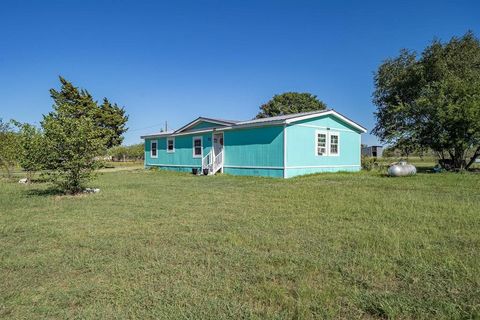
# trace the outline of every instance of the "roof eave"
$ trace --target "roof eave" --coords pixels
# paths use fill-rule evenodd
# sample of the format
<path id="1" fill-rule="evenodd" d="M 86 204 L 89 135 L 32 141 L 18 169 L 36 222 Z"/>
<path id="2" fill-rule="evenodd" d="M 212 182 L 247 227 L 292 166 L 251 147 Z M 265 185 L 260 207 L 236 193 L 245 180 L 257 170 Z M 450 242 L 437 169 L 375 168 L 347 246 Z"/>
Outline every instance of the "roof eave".
<path id="1" fill-rule="evenodd" d="M 216 131 L 220 131 L 236 129 L 240 129 L 252 127 L 270 126 L 273 125 L 281 125 L 285 123 L 285 120 L 280 120 L 276 121 L 264 122 L 259 123 L 245 124 L 236 124 L 232 126 L 225 127 L 215 128 Z"/>
<path id="2" fill-rule="evenodd" d="M 360 132 L 365 133 L 368 131 L 367 129 L 355 122 L 342 115 L 334 110 L 329 110 L 325 112 L 325 111 L 312 114 L 303 116 L 300 116 L 292 118 L 285 120 L 285 123 L 288 124 L 295 122 L 309 119 L 321 116 L 328 115 L 334 115 L 343 121 L 355 128 L 359 130 Z"/>
<path id="3" fill-rule="evenodd" d="M 205 117 L 199 117 L 194 120 L 180 128 L 174 131 L 174 133 L 178 133 L 182 132 L 186 130 L 190 127 L 196 124 L 201 121 L 205 121 L 227 126 L 234 124 L 234 122 L 220 121 L 216 119 L 213 119 Z"/>

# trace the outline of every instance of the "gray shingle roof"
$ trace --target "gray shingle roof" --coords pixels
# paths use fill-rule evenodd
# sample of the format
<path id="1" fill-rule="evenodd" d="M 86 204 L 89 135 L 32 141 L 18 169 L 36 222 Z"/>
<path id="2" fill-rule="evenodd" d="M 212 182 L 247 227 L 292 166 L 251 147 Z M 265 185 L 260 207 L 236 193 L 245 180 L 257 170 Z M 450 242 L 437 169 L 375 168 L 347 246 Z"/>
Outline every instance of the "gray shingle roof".
<path id="1" fill-rule="evenodd" d="M 326 112 L 331 111 L 331 109 L 327 109 L 327 110 L 304 112 L 300 113 L 291 114 L 275 116 L 250 120 L 237 122 L 236 125 L 256 124 L 257 123 L 271 122 L 287 120 L 289 119 L 307 115 L 316 114 L 320 114 Z"/>
<path id="2" fill-rule="evenodd" d="M 173 134 L 176 134 L 192 124 L 198 120 L 209 120 L 219 122 L 230 127 L 231 128 L 249 126 L 253 126 L 272 123 L 282 123 L 291 119 L 312 115 L 318 115 L 320 116 L 325 113 L 333 113 L 342 118 L 346 121 L 356 126 L 365 132 L 367 129 L 335 111 L 332 109 L 328 109 L 324 110 L 321 110 L 299 113 L 283 115 L 243 121 L 227 120 L 215 118 L 200 117 L 181 128 L 175 131 L 163 132 L 155 134 L 150 134 L 141 137 L 162 136 Z M 188 132 L 202 131 L 206 129 L 202 129 L 192 130 Z"/>

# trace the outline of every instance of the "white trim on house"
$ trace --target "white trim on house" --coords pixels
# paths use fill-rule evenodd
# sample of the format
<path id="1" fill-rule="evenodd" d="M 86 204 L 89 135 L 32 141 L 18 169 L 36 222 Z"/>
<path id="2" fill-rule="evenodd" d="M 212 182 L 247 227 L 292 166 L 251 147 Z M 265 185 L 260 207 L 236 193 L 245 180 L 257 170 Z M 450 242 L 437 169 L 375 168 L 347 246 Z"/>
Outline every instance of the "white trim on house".
<path id="1" fill-rule="evenodd" d="M 166 148 L 167 153 L 174 153 L 175 151 L 175 137 L 167 137 L 166 140 Z M 173 149 L 171 150 L 169 150 L 169 141 L 172 141 Z"/>
<path id="2" fill-rule="evenodd" d="M 158 140 L 156 139 L 150 141 L 150 158 L 154 158 L 152 159 L 158 158 Z M 153 144 L 155 144 L 155 157 L 153 154 Z"/>
<path id="3" fill-rule="evenodd" d="M 359 156 L 359 162 L 361 165 L 362 161 L 362 146 L 361 135 L 359 135 L 359 151 L 360 149 Z"/>
<path id="4" fill-rule="evenodd" d="M 234 168 L 257 169 L 283 169 L 283 166 L 249 166 L 231 165 L 224 165 L 225 168 Z"/>
<path id="5" fill-rule="evenodd" d="M 287 158 L 287 126 L 288 125 L 284 124 L 283 129 L 283 168 L 283 178 L 286 178 L 286 174 Z"/>
<path id="6" fill-rule="evenodd" d="M 333 115 L 337 117 L 348 124 L 362 132 L 365 133 L 367 132 L 367 129 L 361 126 L 349 119 L 344 116 L 333 110 L 331 110 L 324 112 L 320 111 L 320 112 L 307 115 L 301 116 L 296 117 L 285 120 L 285 123 L 290 124 L 290 123 L 309 119 L 327 115 Z"/>
<path id="7" fill-rule="evenodd" d="M 288 169 L 294 169 L 311 168 L 330 168 L 347 167 L 360 167 L 360 165 L 316 165 L 312 166 L 292 166 L 285 168 Z"/>
<path id="8" fill-rule="evenodd" d="M 311 168 L 328 168 L 349 167 L 360 167 L 360 165 L 314 165 L 312 166 L 288 166 L 284 169 L 294 169 Z M 285 168 L 284 167 L 278 166 L 250 166 L 230 165 L 226 165 L 223 167 L 227 168 L 231 168 L 260 169 L 275 169 L 280 170 Z"/>
<path id="9" fill-rule="evenodd" d="M 186 165 L 168 164 L 147 164 L 147 166 L 154 166 L 171 167 L 188 167 L 199 168 L 202 166 L 198 164 Z"/>
<path id="10" fill-rule="evenodd" d="M 192 154 L 193 158 L 203 158 L 203 136 L 193 136 L 192 139 Z M 195 140 L 200 140 L 200 145 L 201 153 L 200 155 L 196 155 L 195 152 Z"/>

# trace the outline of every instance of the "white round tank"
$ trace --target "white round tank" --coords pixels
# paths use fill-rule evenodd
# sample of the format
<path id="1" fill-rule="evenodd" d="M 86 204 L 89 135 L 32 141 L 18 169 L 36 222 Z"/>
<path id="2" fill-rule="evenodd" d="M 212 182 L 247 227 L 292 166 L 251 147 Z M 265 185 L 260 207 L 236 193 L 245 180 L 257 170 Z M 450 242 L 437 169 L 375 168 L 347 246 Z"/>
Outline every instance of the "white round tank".
<path id="1" fill-rule="evenodd" d="M 416 167 L 404 161 L 399 162 L 392 165 L 388 168 L 388 175 L 397 177 L 415 175 L 416 173 Z"/>

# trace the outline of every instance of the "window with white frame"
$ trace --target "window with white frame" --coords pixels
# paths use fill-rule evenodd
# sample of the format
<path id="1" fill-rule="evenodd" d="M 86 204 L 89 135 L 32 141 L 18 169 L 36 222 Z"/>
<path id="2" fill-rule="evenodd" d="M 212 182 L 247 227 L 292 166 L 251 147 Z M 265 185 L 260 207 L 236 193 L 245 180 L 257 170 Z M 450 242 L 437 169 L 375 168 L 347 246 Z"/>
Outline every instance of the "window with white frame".
<path id="1" fill-rule="evenodd" d="M 317 132 L 316 136 L 317 138 L 317 149 L 316 153 L 318 156 L 322 156 L 327 155 L 327 133 L 325 132 Z"/>
<path id="2" fill-rule="evenodd" d="M 202 137 L 193 137 L 193 157 L 196 158 L 201 158 L 202 156 Z"/>
<path id="3" fill-rule="evenodd" d="M 172 136 L 172 138 L 167 138 L 167 151 L 168 153 L 172 153 L 175 152 L 175 140 Z"/>
<path id="4" fill-rule="evenodd" d="M 150 154 L 151 158 L 157 158 L 157 142 L 156 140 L 152 140 L 151 143 Z"/>
<path id="5" fill-rule="evenodd" d="M 329 141 L 330 143 L 329 154 L 333 156 L 334 155 L 338 155 L 339 153 L 339 137 L 338 133 L 333 133 L 333 132 L 329 134 L 330 138 Z"/>
<path id="6" fill-rule="evenodd" d="M 339 132 L 321 131 L 317 131 L 315 136 L 316 140 L 316 149 L 315 151 L 317 156 L 338 156 L 340 151 L 339 142 L 340 142 L 339 137 Z"/>

